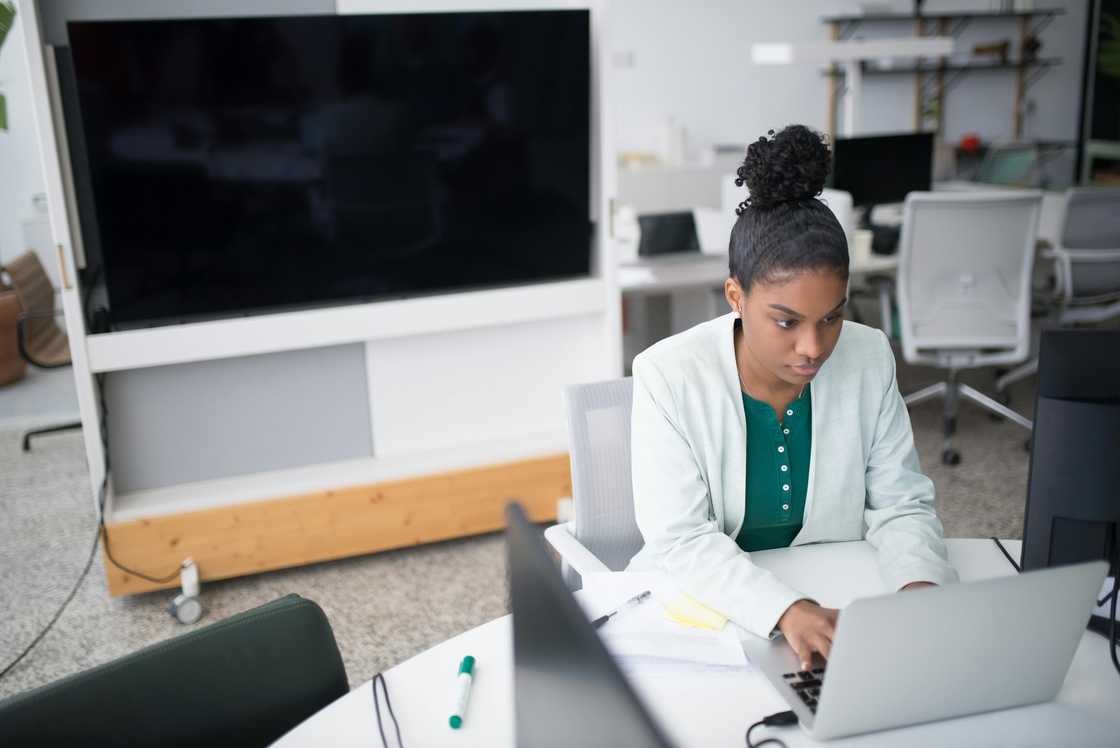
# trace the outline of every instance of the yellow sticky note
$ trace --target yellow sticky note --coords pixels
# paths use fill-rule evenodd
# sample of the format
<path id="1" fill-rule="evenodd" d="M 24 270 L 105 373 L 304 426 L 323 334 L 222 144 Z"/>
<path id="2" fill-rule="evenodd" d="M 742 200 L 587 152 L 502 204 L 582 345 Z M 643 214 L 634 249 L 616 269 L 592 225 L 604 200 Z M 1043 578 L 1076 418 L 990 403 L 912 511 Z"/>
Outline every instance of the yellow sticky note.
<path id="1" fill-rule="evenodd" d="M 677 597 L 662 604 L 670 619 L 682 625 L 699 628 L 715 630 L 721 630 L 729 619 L 722 614 L 700 603 L 686 594 L 682 593 Z"/>

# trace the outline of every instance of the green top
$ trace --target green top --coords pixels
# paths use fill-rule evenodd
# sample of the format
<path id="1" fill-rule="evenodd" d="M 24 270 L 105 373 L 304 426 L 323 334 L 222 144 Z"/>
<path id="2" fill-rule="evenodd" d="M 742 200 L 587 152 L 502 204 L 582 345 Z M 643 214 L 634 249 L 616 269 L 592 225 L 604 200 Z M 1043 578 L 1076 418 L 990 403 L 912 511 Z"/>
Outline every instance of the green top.
<path id="1" fill-rule="evenodd" d="M 812 410 L 810 388 L 808 383 L 798 399 L 789 404 L 782 420 L 778 419 L 771 405 L 742 393 L 747 425 L 747 467 L 745 520 L 736 539 L 742 550 L 755 551 L 789 546 L 802 527 L 810 463 Z"/>

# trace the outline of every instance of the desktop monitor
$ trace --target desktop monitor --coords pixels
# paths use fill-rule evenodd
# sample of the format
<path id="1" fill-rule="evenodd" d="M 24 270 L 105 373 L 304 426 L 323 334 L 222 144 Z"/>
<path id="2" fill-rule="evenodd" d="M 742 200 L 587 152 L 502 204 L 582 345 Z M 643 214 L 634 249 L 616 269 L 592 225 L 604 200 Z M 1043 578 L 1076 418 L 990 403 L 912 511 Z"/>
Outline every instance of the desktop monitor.
<path id="1" fill-rule="evenodd" d="M 933 133 L 913 133 L 836 139 L 833 143 L 833 162 L 830 187 L 851 193 L 854 206 L 870 206 L 876 204 L 903 202 L 909 192 L 930 190 L 932 182 Z"/>
<path id="2" fill-rule="evenodd" d="M 588 746 L 666 748 L 670 745 L 632 689 L 567 588 L 539 533 L 517 504 L 509 504 L 505 513 L 507 521 L 506 540 L 514 639 L 516 744 L 522 748 Z"/>
<path id="3" fill-rule="evenodd" d="M 592 206 L 591 25 L 587 8 L 78 21 L 68 23 L 69 45 L 54 48 L 87 266 L 83 285 L 105 284 L 104 318 L 112 329 L 126 329 L 589 277 L 594 240 Z"/>
<path id="4" fill-rule="evenodd" d="M 1120 447 L 1120 330 L 1051 330 L 1043 333 L 1040 350 L 1038 388 L 1033 433 L 1021 561 L 1023 570 L 1101 559 L 1110 560 L 1114 576 L 1118 570 L 1120 511 L 1120 460 L 1116 457 Z"/>

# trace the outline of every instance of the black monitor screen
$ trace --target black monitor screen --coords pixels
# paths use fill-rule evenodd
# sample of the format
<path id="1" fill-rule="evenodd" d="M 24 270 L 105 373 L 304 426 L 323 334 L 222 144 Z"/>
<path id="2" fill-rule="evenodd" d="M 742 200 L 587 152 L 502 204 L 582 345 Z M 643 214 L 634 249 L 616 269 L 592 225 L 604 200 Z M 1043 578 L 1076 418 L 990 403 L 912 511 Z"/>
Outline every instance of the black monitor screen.
<path id="1" fill-rule="evenodd" d="M 80 142 L 88 179 L 78 179 L 79 205 L 93 207 L 81 220 L 85 242 L 103 261 L 111 322 L 118 327 L 194 320 L 335 302 L 341 303 L 586 276 L 590 273 L 592 239 L 590 203 L 590 30 L 587 10 L 91 22 L 69 23 L 70 50 L 60 55 L 60 79 L 74 78 L 79 116 L 68 116 L 71 146 Z"/>
<path id="2" fill-rule="evenodd" d="M 1120 330 L 1111 329 L 1045 330 L 1040 342 L 1038 389 L 1034 416 L 1021 563 L 1024 570 L 1097 559 L 1112 560 L 1115 575 L 1120 545 L 1117 532 L 1120 527 L 1120 462 L 1116 458 L 1120 445 L 1120 340 Z"/>
<path id="3" fill-rule="evenodd" d="M 930 191 L 932 181 L 933 133 L 907 134 L 835 139 L 833 146 L 833 167 L 831 179 L 833 188 L 851 193 L 854 205 L 861 206 L 903 202 L 910 191 Z"/>

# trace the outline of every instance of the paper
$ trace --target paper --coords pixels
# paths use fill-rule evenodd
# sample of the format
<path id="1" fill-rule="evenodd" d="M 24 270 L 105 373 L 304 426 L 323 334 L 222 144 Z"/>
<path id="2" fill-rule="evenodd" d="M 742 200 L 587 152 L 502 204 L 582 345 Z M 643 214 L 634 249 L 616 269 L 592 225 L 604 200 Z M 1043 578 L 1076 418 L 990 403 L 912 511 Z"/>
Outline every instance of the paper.
<path id="1" fill-rule="evenodd" d="M 686 593 L 682 593 L 675 598 L 663 603 L 666 613 L 670 619 L 684 626 L 718 631 L 724 628 L 728 620 L 726 616 L 700 603 Z"/>
<path id="2" fill-rule="evenodd" d="M 749 667 L 736 627 L 727 625 L 727 619 L 683 594 L 662 574 L 589 574 L 585 579 L 581 602 L 591 619 L 612 610 L 628 598 L 646 589 L 652 591 L 652 599 L 615 616 L 598 630 L 604 644 L 625 670 L 654 667 L 693 671 L 702 670 L 729 670 L 740 672 Z M 670 607 L 693 622 L 685 625 L 668 614 Z M 697 621 L 706 625 L 696 626 Z"/>

